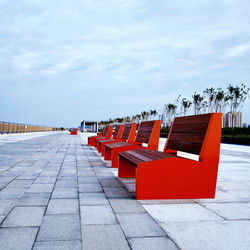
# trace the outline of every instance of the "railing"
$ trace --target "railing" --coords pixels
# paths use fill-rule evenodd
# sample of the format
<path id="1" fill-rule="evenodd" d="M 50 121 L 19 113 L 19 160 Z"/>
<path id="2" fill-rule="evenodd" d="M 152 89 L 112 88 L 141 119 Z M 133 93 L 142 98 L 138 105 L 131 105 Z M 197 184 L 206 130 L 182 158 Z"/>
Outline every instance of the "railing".
<path id="1" fill-rule="evenodd" d="M 62 128 L 58 128 L 41 126 L 32 125 L 16 123 L 6 122 L 0 121 L 0 134 L 20 133 L 37 132 L 54 131 L 59 131 L 63 130 Z"/>

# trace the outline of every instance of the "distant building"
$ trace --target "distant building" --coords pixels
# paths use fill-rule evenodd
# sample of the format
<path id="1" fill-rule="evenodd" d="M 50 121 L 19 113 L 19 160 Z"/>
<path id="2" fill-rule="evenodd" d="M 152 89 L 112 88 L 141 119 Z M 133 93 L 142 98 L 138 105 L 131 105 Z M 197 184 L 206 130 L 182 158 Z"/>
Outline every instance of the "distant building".
<path id="1" fill-rule="evenodd" d="M 243 128 L 247 128 L 250 127 L 250 124 L 246 123 L 243 123 Z"/>
<path id="2" fill-rule="evenodd" d="M 223 117 L 222 127 L 242 127 L 242 113 L 240 112 L 228 112 L 224 114 Z"/>
<path id="3" fill-rule="evenodd" d="M 81 132 L 96 132 L 97 134 L 98 130 L 98 121 L 82 121 L 80 126 Z"/>

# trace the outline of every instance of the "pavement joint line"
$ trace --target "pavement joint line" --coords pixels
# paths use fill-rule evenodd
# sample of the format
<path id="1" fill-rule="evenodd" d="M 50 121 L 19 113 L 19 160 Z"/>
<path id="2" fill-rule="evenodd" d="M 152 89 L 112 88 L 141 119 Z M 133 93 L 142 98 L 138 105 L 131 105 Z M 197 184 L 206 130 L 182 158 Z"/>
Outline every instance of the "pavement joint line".
<path id="1" fill-rule="evenodd" d="M 126 235 L 122 227 L 121 226 L 116 214 L 112 206 L 111 205 L 110 201 L 107 196 L 103 188 L 102 186 L 102 188 L 103 192 L 105 196 L 108 201 L 110 207 L 114 214 L 116 221 L 120 228 L 123 234 L 123 235 L 125 238 L 130 249 L 132 250 L 132 248 L 128 239 L 126 236 Z M 94 169 L 95 174 L 100 185 L 101 185 L 100 181 L 97 175 L 96 174 L 96 172 L 94 168 L 93 167 L 92 165 L 93 171 Z M 88 158 L 89 160 L 89 157 Z"/>
<path id="2" fill-rule="evenodd" d="M 43 221 L 48 208 L 49 203 L 51 199 L 52 195 L 53 192 L 55 187 L 55 182 L 52 190 L 50 193 L 50 194 L 46 208 L 45 208 L 42 220 L 40 226 L 39 226 L 35 236 L 35 238 L 32 245 L 32 249 L 33 249 L 36 242 L 37 242 L 37 238 L 40 231 L 41 226 Z M 56 179 L 58 179 L 59 174 L 63 164 L 65 157 L 66 159 L 67 152 L 67 150 L 64 155 L 64 157 L 60 166 L 60 169 L 57 174 Z M 40 172 L 40 174 L 39 177 L 41 174 Z M 68 148 L 67 149 L 68 151 Z M 37 177 L 38 179 L 38 176 Z"/>

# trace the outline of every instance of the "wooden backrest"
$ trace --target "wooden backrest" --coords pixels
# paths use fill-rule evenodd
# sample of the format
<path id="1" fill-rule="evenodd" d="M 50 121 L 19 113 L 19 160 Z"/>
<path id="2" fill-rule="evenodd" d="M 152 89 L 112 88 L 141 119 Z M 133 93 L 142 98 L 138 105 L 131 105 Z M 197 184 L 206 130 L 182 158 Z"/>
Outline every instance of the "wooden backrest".
<path id="1" fill-rule="evenodd" d="M 161 121 L 159 120 L 155 120 L 153 121 L 149 121 L 141 122 L 139 128 L 138 127 L 138 132 L 135 141 L 135 143 L 146 143 L 148 144 L 148 148 L 154 150 L 158 150 L 159 141 L 160 131 L 160 127 Z"/>
<path id="2" fill-rule="evenodd" d="M 168 149 L 174 150 L 181 151 L 198 155 L 200 154 L 204 140 L 210 120 L 212 114 L 204 114 L 200 115 L 197 115 L 181 117 L 176 117 L 173 122 L 165 147 L 165 151 L 170 150 Z"/>
<path id="3" fill-rule="evenodd" d="M 156 121 L 143 121 L 145 122 L 141 122 L 139 128 L 138 127 L 138 132 L 136 137 L 135 142 L 148 143 L 150 139 L 151 133 L 152 133 L 155 122 Z"/>
<path id="4" fill-rule="evenodd" d="M 116 138 L 117 138 L 121 125 L 116 125 L 115 131 L 113 133 L 113 137 Z"/>
<path id="5" fill-rule="evenodd" d="M 128 139 L 130 133 L 133 123 L 128 123 L 130 124 L 125 124 L 124 130 L 122 135 L 121 139 L 126 140 Z"/>
<path id="6" fill-rule="evenodd" d="M 106 136 L 108 132 L 109 128 L 109 126 L 105 126 L 102 133 L 103 136 Z"/>

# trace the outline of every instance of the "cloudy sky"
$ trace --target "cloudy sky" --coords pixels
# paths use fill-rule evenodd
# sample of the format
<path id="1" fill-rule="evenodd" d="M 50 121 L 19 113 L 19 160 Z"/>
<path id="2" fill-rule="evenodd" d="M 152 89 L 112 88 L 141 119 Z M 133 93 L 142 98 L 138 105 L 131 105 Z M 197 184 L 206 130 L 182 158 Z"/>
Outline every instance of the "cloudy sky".
<path id="1" fill-rule="evenodd" d="M 200 92 L 209 87 L 219 87 L 226 88 L 229 83 L 234 84 L 246 83 L 249 87 L 250 77 L 250 0 L 153 0 L 56 0 L 0 0 L 0 120 L 55 126 L 76 126 L 83 120 L 97 120 L 139 113 L 144 110 L 156 109 L 161 114 L 164 104 L 171 102 L 180 94 L 184 97 L 190 98 L 194 91 Z M 249 101 L 243 107 L 243 121 L 250 122 Z"/>

